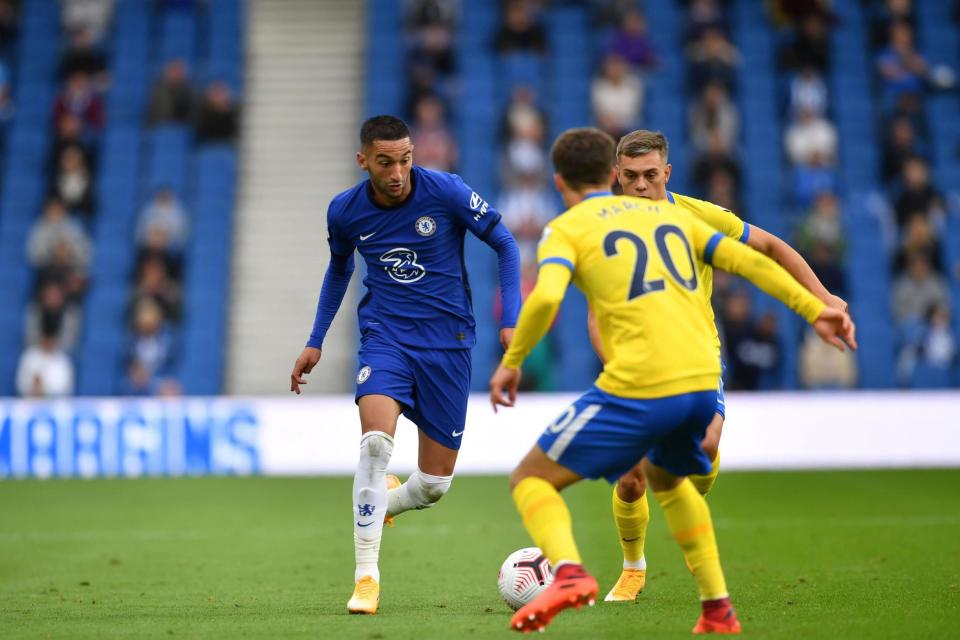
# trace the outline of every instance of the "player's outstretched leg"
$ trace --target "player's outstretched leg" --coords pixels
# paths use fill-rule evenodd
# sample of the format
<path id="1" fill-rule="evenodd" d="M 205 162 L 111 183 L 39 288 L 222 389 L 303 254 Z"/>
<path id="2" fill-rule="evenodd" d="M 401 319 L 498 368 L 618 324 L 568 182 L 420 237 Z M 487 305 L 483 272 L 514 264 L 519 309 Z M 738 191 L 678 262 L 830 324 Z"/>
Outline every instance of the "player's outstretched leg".
<path id="1" fill-rule="evenodd" d="M 513 491 L 513 497 L 525 527 L 536 545 L 540 547 L 556 569 L 553 583 L 533 600 L 515 613 L 511 620 L 511 628 L 523 632 L 544 629 L 558 613 L 567 608 L 594 604 L 598 590 L 597 581 L 582 568 L 580 556 L 573 537 L 571 517 L 565 502 L 552 484 L 541 478 L 531 476 L 519 481 Z"/>
<path id="2" fill-rule="evenodd" d="M 353 486 L 355 556 L 356 562 L 354 592 L 347 605 L 350 613 L 363 614 L 375 614 L 379 604 L 379 586 L 380 578 L 378 566 L 379 552 L 387 501 L 386 471 L 393 449 L 393 437 L 381 431 L 369 431 L 361 437 L 360 456 Z"/>
<path id="3" fill-rule="evenodd" d="M 689 481 L 679 478 L 645 460 L 644 471 L 656 499 L 661 506 L 671 534 L 681 547 L 684 557 L 698 584 L 703 612 L 694 628 L 693 633 L 740 633 L 740 625 L 730 601 L 719 559 L 719 554 L 708 506 L 703 498 Z"/>
<path id="4" fill-rule="evenodd" d="M 453 475 L 441 476 L 428 474 L 418 470 L 409 476 L 406 482 L 399 484 L 399 479 L 394 476 L 388 476 L 388 484 L 393 477 L 397 484 L 389 489 L 386 521 L 392 527 L 395 516 L 409 510 L 430 508 L 444 496 L 452 484 Z"/>
<path id="5" fill-rule="evenodd" d="M 638 465 L 620 479 L 613 489 L 612 502 L 612 509 L 623 553 L 623 565 L 621 575 L 604 600 L 611 602 L 621 601 L 634 602 L 645 585 L 646 563 L 644 556 L 644 546 L 646 533 L 650 517 L 645 481 Z"/>
<path id="6" fill-rule="evenodd" d="M 394 517 L 390 512 L 390 497 L 392 493 L 402 485 L 402 483 L 399 477 L 393 474 L 386 474 L 387 497 L 388 496 L 387 510 L 384 516 L 384 525 L 392 528 L 394 525 Z"/>

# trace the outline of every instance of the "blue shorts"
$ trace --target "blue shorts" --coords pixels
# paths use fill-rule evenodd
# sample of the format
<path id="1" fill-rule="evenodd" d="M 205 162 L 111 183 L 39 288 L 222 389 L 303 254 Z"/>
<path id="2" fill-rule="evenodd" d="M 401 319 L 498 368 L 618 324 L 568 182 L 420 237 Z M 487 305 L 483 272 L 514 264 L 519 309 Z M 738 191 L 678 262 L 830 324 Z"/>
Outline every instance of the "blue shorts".
<path id="1" fill-rule="evenodd" d="M 718 389 L 716 395 L 716 405 L 715 412 L 721 415 L 725 419 L 725 397 L 723 377 L 721 373 L 718 384 Z"/>
<path id="2" fill-rule="evenodd" d="M 361 396 L 379 394 L 394 398 L 402 407 L 402 413 L 430 438 L 448 448 L 459 450 L 464 430 L 471 377 L 471 351 L 467 349 L 427 349 L 407 347 L 382 336 L 368 333 L 361 338 L 355 398 L 358 402 Z"/>
<path id="3" fill-rule="evenodd" d="M 618 397 L 593 387 L 570 406 L 540 437 L 538 444 L 548 457 L 581 476 L 594 479 L 602 477 L 613 483 L 632 468 L 646 455 L 652 462 L 678 476 L 710 473 L 711 461 L 701 448 L 701 442 L 717 408 L 717 391 L 710 390 L 654 399 L 633 399 Z"/>

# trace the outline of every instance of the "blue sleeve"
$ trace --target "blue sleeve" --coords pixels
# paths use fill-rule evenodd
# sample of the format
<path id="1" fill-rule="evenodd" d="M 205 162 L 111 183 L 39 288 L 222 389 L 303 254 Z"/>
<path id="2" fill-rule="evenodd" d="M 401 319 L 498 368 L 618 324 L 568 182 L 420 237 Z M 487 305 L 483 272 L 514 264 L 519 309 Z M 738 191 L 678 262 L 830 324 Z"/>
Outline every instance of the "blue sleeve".
<path id="1" fill-rule="evenodd" d="M 354 268 L 354 258 L 352 251 L 346 255 L 340 255 L 332 253 L 329 265 L 325 275 L 319 299 L 313 328 L 306 346 L 320 349 L 327 331 L 341 304 L 348 287 Z"/>
<path id="2" fill-rule="evenodd" d="M 498 222 L 482 239 L 497 252 L 502 309 L 501 327 L 508 328 L 515 328 L 521 305 L 520 280 L 520 259 L 518 247 L 512 235 L 505 225 Z"/>
<path id="3" fill-rule="evenodd" d="M 475 235 L 484 241 L 501 219 L 499 212 L 491 206 L 478 194 L 474 191 L 458 176 L 454 174 L 448 174 L 450 178 L 447 188 L 448 204 L 451 211 L 460 222 Z"/>
<path id="4" fill-rule="evenodd" d="M 339 223 L 339 215 L 340 207 L 336 207 L 336 199 L 329 205 L 327 213 L 328 241 L 332 255 L 345 256 L 352 254 L 355 248 L 354 244 L 348 236 L 341 231 Z"/>

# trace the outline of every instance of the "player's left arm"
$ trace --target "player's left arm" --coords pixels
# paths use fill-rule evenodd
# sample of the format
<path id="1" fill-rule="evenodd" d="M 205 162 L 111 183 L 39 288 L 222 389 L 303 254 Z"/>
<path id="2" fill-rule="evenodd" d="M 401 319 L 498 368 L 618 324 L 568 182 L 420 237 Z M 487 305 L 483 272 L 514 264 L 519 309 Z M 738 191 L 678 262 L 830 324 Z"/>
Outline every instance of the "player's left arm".
<path id="1" fill-rule="evenodd" d="M 520 265 L 519 250 L 511 233 L 502 222 L 500 213 L 474 191 L 456 174 L 448 174 L 450 179 L 448 191 L 448 204 L 450 209 L 465 227 L 497 252 L 502 311 L 499 336 L 502 347 L 506 350 L 512 340 L 521 304 L 520 281 Z"/>
<path id="2" fill-rule="evenodd" d="M 516 399 L 517 388 L 520 380 L 520 368 L 523 361 L 548 331 L 554 320 L 572 277 L 572 273 L 569 266 L 554 262 L 547 262 L 542 264 L 538 275 L 537 284 L 522 306 L 513 339 L 491 379 L 490 384 L 491 402 L 495 412 L 497 406 L 513 406 Z"/>
<path id="3" fill-rule="evenodd" d="M 793 278 L 827 305 L 846 312 L 848 308 L 847 302 L 841 298 L 830 293 L 824 286 L 803 257 L 785 241 L 761 228 L 750 224 L 749 234 L 747 240 L 747 245 L 772 259 L 784 268 Z"/>

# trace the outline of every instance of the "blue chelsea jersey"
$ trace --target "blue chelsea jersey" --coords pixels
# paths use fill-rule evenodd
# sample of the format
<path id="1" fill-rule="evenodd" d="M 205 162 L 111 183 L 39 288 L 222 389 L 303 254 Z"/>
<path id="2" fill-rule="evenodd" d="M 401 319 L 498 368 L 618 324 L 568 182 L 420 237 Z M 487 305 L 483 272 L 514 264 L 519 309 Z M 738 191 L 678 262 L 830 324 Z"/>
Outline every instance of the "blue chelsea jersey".
<path id="1" fill-rule="evenodd" d="M 471 348 L 475 343 L 475 323 L 463 249 L 466 229 L 483 239 L 498 223 L 500 215 L 458 176 L 414 166 L 411 171 L 411 192 L 406 201 L 396 207 L 381 207 L 373 201 L 369 179 L 333 198 L 328 211 L 329 244 L 332 254 L 349 255 L 356 249 L 366 262 L 367 272 L 364 282 L 368 290 L 357 308 L 361 334 L 377 332 L 407 346 L 438 349 Z"/>

